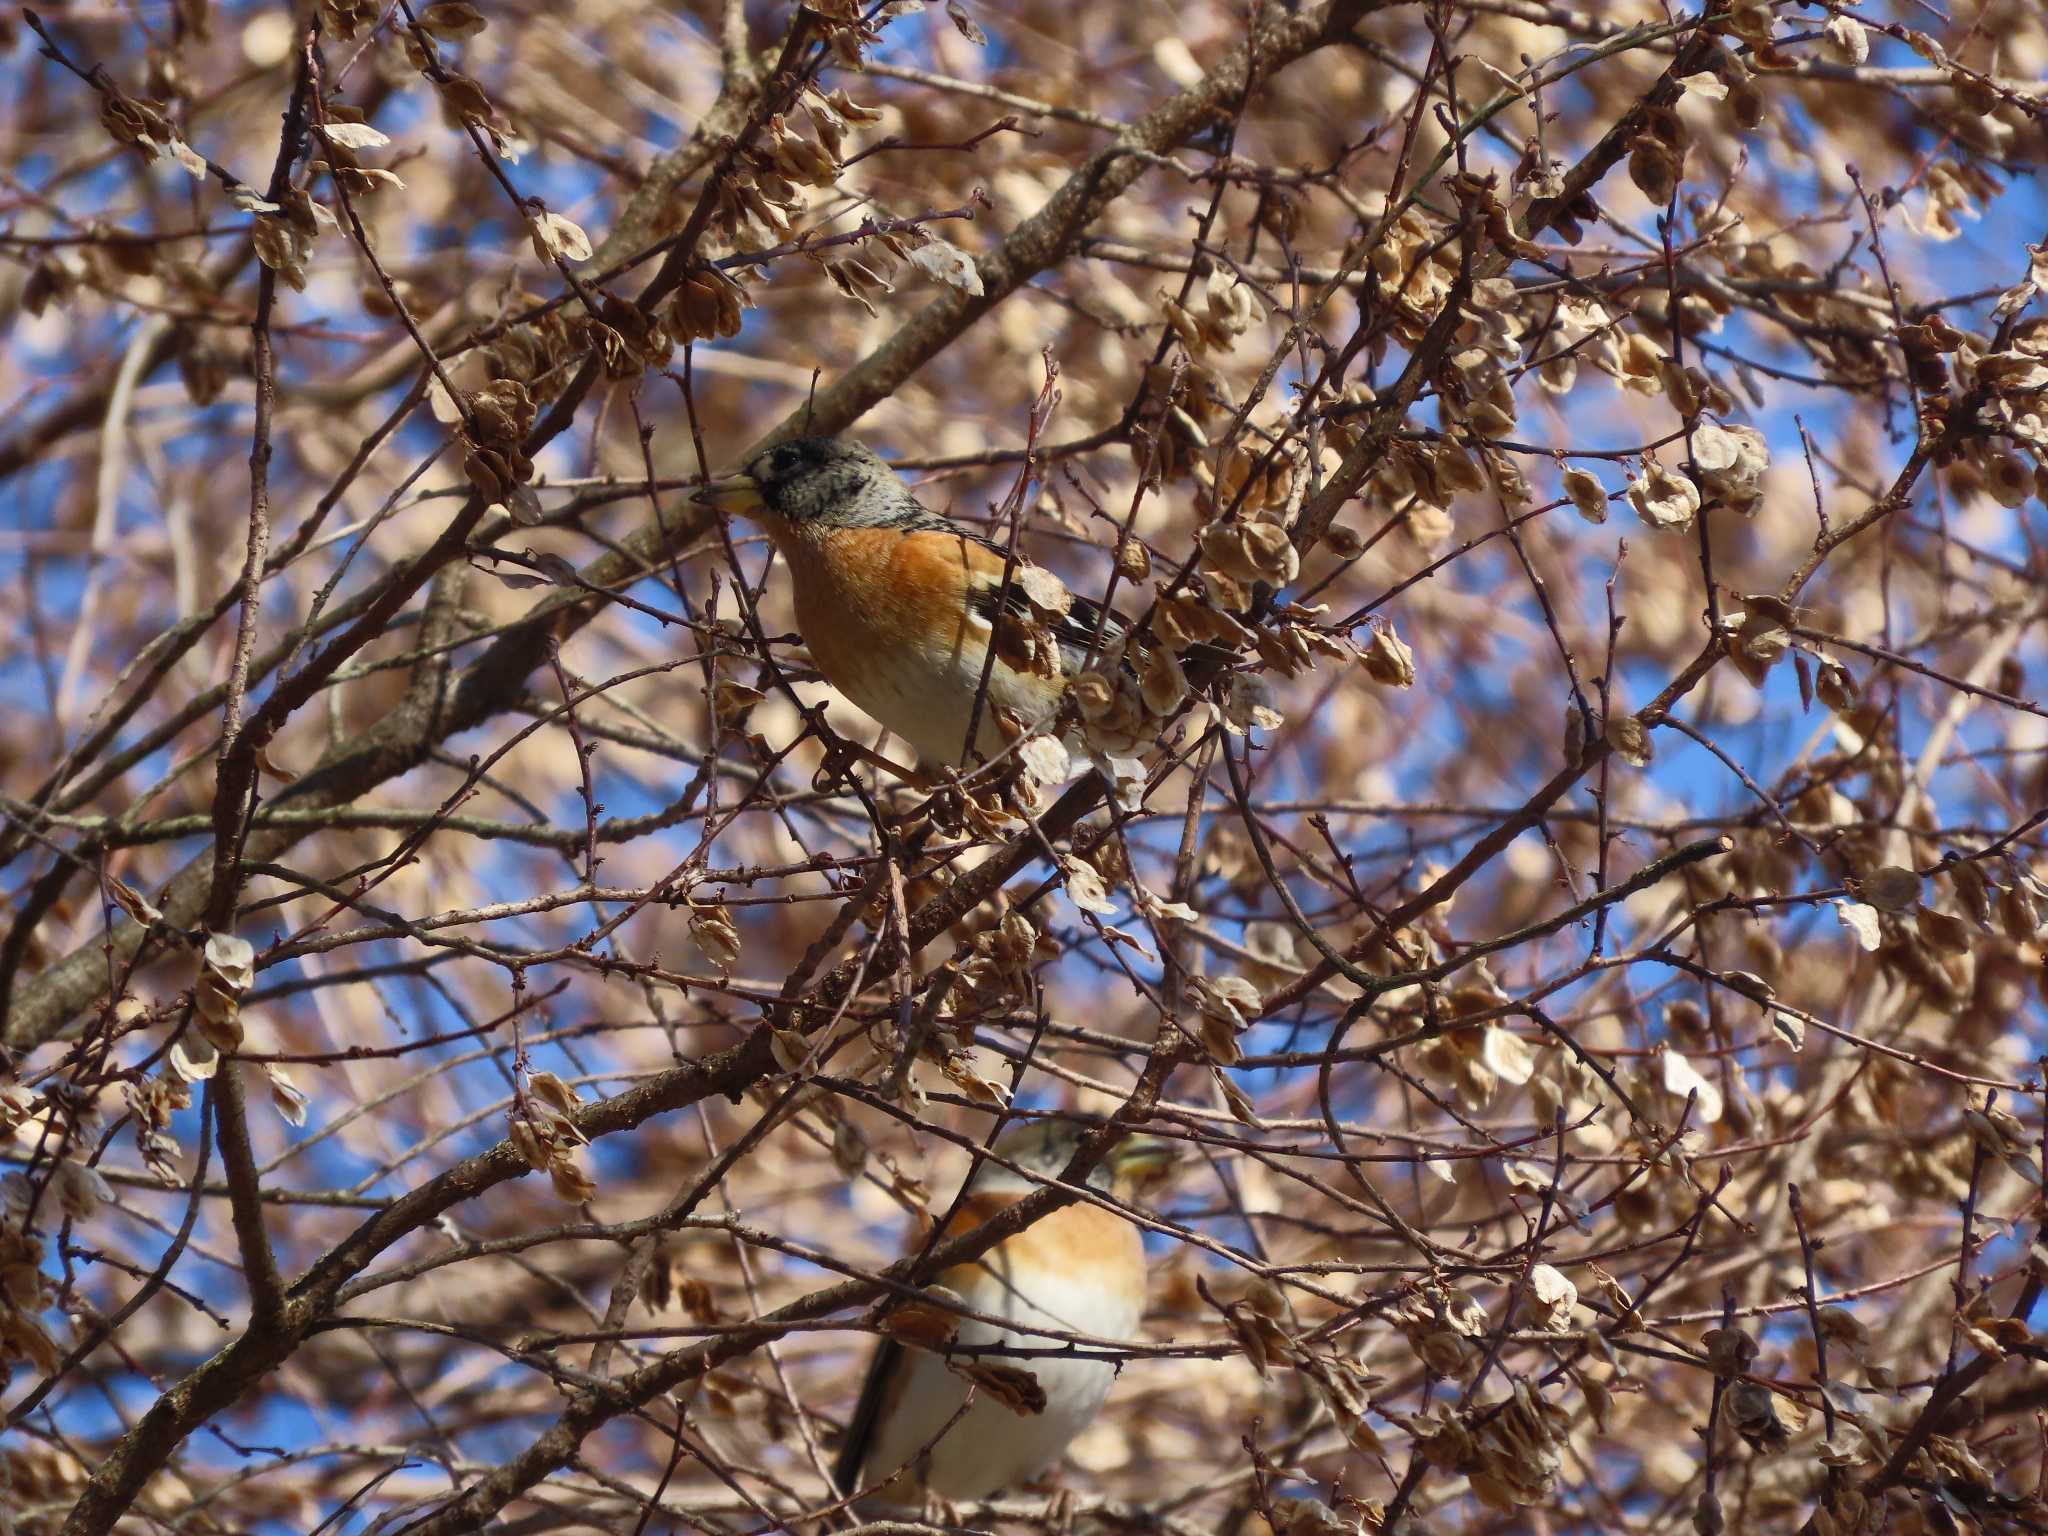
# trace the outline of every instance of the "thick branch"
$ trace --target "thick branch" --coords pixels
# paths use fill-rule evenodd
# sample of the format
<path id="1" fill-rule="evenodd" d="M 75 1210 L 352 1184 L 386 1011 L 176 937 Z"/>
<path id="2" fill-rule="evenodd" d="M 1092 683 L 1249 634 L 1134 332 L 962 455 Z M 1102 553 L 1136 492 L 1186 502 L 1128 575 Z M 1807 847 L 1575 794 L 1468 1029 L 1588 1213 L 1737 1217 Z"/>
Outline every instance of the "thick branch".
<path id="1" fill-rule="evenodd" d="M 1223 105 L 1239 98 L 1253 74 L 1265 77 L 1337 38 L 1390 0 L 1335 0 L 1306 14 L 1269 20 L 1250 41 L 1231 51 L 1205 79 L 1147 114 L 1075 172 L 1043 207 L 979 262 L 984 291 L 978 297 L 950 288 L 816 399 L 801 417 L 811 432 L 842 431 L 963 334 L 999 302 L 1071 252 L 1100 213 L 1152 165 L 1151 158 L 1194 134 Z M 547 644 L 583 626 L 601 610 L 602 602 L 581 589 L 553 593 L 489 648 L 465 676 L 445 713 L 387 717 L 350 751 L 330 758 L 278 800 L 309 809 L 345 804 L 420 762 L 437 743 L 504 710 L 545 656 Z M 247 730 L 253 749 L 317 688 L 339 661 L 368 641 L 436 568 L 459 555 L 483 508 L 474 497 L 430 548 L 399 569 L 360 619 L 271 697 Z M 104 991 L 106 950 L 97 942 L 74 951 L 22 989 L 6 1028 L 6 1044 L 18 1050 L 44 1043 Z M 701 539 L 713 526 L 708 515 L 696 511 L 648 523 L 582 573 L 588 588 L 621 589 L 662 566 L 668 555 Z M 171 926 L 189 925 L 197 917 L 187 870 L 177 876 L 160 904 Z M 249 840 L 248 857 L 272 860 L 303 834 L 282 827 Z M 118 960 L 140 953 L 148 934 L 132 923 L 122 923 L 112 938 Z M 564 424 L 559 403 L 535 434 L 543 442 Z M 1026 845 L 1009 852 L 1006 878 L 1031 856 Z M 955 918 L 919 923 L 923 944 Z M 794 416 L 762 441 L 770 442 L 799 430 Z M 1072 820 L 1088 809 L 1077 802 Z"/>

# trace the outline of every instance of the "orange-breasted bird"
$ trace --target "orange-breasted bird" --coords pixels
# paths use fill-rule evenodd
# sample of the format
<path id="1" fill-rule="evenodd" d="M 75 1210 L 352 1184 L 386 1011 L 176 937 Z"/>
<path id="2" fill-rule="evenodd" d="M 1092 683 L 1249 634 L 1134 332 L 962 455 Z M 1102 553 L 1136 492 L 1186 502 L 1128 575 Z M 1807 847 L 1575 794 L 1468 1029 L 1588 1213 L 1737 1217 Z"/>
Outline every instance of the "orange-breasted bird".
<path id="1" fill-rule="evenodd" d="M 999 609 L 1020 622 L 1031 617 L 1030 599 L 1015 573 L 1005 591 L 1006 553 L 993 542 L 922 506 L 887 463 L 861 442 L 815 437 L 786 442 L 755 456 L 742 473 L 708 487 L 698 499 L 750 517 L 762 525 L 791 570 L 797 625 L 820 672 L 839 692 L 913 748 L 926 768 L 961 765 Z M 1058 667 L 1014 667 L 1000 644 L 976 727 L 975 753 L 990 759 L 1006 745 L 1001 715 L 1023 726 L 1035 725 L 1055 712 L 1065 683 L 1091 656 L 1110 654 L 1126 636 L 1126 621 L 1077 594 L 1066 613 L 1046 621 L 1058 653 Z"/>
<path id="2" fill-rule="evenodd" d="M 922 1494 L 959 1502 L 984 1498 L 1048 1468 L 1099 1412 L 1117 1368 L 1096 1349 L 1074 1344 L 1072 1357 L 1043 1353 L 1069 1346 L 1032 1329 L 1079 1335 L 1111 1345 L 1132 1340 L 1146 1307 L 1146 1266 L 1140 1234 L 1125 1218 L 1095 1204 L 1077 1202 L 1056 1210 L 972 1260 L 936 1277 L 974 1312 L 1019 1325 L 1011 1329 L 972 1319 L 961 1321 L 950 1348 L 956 1360 L 974 1359 L 975 1348 L 996 1345 L 1034 1353 L 984 1356 L 988 1362 L 1029 1370 L 1046 1396 L 1042 1412 L 1020 1415 L 983 1388 L 962 1415 L 970 1384 L 938 1354 L 885 1339 L 874 1356 L 834 1472 L 842 1495 L 882 1488 L 881 1503 L 916 1504 Z M 1071 1160 L 1087 1128 L 1070 1121 L 1047 1119 L 1008 1129 L 992 1146 L 994 1155 L 1042 1179 L 1056 1178 Z M 987 1159 L 975 1170 L 944 1237 L 973 1229 L 1040 1187 L 1039 1181 Z M 1157 1138 L 1129 1136 L 1090 1173 L 1089 1184 L 1099 1190 L 1159 1172 L 1171 1162 L 1172 1143 Z"/>

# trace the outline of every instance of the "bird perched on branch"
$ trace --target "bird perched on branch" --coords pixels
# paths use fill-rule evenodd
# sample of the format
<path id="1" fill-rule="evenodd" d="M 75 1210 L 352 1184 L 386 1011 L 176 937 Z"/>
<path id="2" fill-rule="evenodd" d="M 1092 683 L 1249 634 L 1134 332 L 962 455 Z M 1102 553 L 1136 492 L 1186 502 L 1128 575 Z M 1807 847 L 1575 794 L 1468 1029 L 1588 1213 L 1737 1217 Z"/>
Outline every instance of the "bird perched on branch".
<path id="1" fill-rule="evenodd" d="M 844 1496 L 881 1487 L 885 1503 L 916 1504 L 920 1493 L 948 1501 L 978 1500 L 1045 1470 L 1093 1419 L 1109 1391 L 1117 1366 L 1099 1351 L 1133 1335 L 1145 1309 L 1146 1269 L 1140 1234 L 1126 1219 L 1096 1205 L 1080 1202 L 1057 1209 L 973 1260 L 937 1277 L 969 1312 L 1019 1325 L 1009 1329 L 975 1318 L 963 1319 L 940 1353 L 886 1339 L 874 1356 L 834 1476 Z M 1044 1179 L 1055 1178 L 1071 1160 L 1087 1128 L 1068 1121 L 1044 1120 L 1009 1129 L 994 1143 L 993 1156 Z M 973 1229 L 1034 1191 L 1041 1184 L 991 1158 L 977 1168 L 943 1237 Z M 1171 1163 L 1172 1143 L 1153 1137 L 1127 1137 L 1088 1177 L 1098 1190 L 1157 1174 Z M 1088 1348 L 1032 1329 L 1100 1341 L 1093 1356 Z M 976 1400 L 961 1413 L 972 1383 Z M 1014 1374 L 1029 1371 L 1036 1388 Z M 950 1317 L 937 1311 L 941 1334 Z"/>
<path id="2" fill-rule="evenodd" d="M 813 437 L 786 442 L 757 455 L 742 473 L 706 488 L 697 499 L 760 521 L 791 570 L 798 627 L 818 668 L 837 690 L 914 749 L 926 769 L 963 764 L 972 719 L 975 754 L 992 759 L 1018 734 L 1054 714 L 1067 681 L 1094 657 L 1113 653 L 1128 634 L 1122 617 L 1066 590 L 1057 578 L 920 504 L 890 466 L 869 448 L 850 439 Z"/>

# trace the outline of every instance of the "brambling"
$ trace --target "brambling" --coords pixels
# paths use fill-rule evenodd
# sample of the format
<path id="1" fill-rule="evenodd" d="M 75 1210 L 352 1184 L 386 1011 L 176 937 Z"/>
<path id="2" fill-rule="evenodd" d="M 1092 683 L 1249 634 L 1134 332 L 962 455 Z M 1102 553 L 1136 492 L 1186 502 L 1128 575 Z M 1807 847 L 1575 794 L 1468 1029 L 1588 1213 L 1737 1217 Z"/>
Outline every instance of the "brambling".
<path id="1" fill-rule="evenodd" d="M 874 1356 L 833 1475 L 843 1495 L 879 1487 L 883 1504 L 916 1504 L 921 1494 L 949 1502 L 983 1499 L 1050 1466 L 1098 1413 L 1118 1369 L 1107 1359 L 1042 1353 L 1064 1347 L 1058 1339 L 969 1319 L 961 1321 L 947 1352 L 956 1360 L 972 1361 L 975 1349 L 996 1345 L 1039 1353 L 986 1356 L 987 1362 L 1029 1370 L 1045 1395 L 1043 1411 L 1020 1414 L 981 1389 L 963 1414 L 970 1383 L 940 1355 L 885 1339 Z M 1076 1203 L 1058 1209 L 965 1264 L 936 1277 L 974 1312 L 1035 1328 L 1114 1342 L 1134 1335 L 1146 1305 L 1146 1266 L 1140 1235 L 1128 1221 L 1096 1204 Z M 1043 1120 L 1009 1129 L 992 1146 L 995 1155 L 1042 1178 L 1056 1178 L 1071 1159 L 1087 1129 L 1070 1121 Z M 1034 1179 L 988 1159 L 973 1174 L 942 1237 L 977 1227 L 1040 1186 Z M 1098 1189 L 1158 1173 L 1171 1163 L 1172 1143 L 1153 1137 L 1129 1137 L 1090 1173 L 1089 1184 Z"/>
<path id="2" fill-rule="evenodd" d="M 848 439 L 815 437 L 786 442 L 757 455 L 741 474 L 706 488 L 697 498 L 760 522 L 791 570 L 797 625 L 820 672 L 839 692 L 913 748 L 925 768 L 962 764 L 976 696 L 987 668 L 987 691 L 976 727 L 975 753 L 995 757 L 1019 728 L 1037 725 L 1055 712 L 1067 679 L 1094 655 L 1112 654 L 1128 633 L 1123 618 L 1076 594 L 1064 614 L 1050 617 L 1035 608 L 1019 575 L 1031 569 L 1020 557 L 1005 590 L 1007 557 L 1002 547 L 920 504 L 887 463 L 865 445 Z M 994 624 L 1001 608 L 1007 626 L 1034 622 L 1050 631 L 1057 654 L 1020 667 Z M 986 667 L 991 640 L 997 642 L 997 660 Z"/>

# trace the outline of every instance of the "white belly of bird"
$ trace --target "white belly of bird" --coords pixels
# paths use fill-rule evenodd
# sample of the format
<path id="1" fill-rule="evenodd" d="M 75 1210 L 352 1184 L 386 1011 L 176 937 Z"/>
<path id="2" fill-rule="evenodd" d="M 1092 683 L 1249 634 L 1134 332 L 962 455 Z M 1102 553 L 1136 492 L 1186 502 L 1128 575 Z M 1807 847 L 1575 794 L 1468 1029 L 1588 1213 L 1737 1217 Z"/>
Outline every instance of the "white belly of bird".
<path id="1" fill-rule="evenodd" d="M 986 626 L 972 625 L 967 643 L 954 650 L 920 656 L 903 647 L 882 650 L 842 669 L 843 676 L 834 679 L 850 700 L 905 741 L 927 766 L 960 766 L 986 654 Z M 995 722 L 996 707 L 1006 708 L 1027 720 L 1034 720 L 1043 708 L 1042 693 L 1030 691 L 1011 669 L 999 664 L 992 669 L 976 732 L 977 752 L 987 758 L 1001 752 L 1005 741 Z"/>
<path id="2" fill-rule="evenodd" d="M 972 1407 L 936 1443 L 923 1465 L 925 1487 L 948 1500 L 979 1500 L 1045 1470 L 1095 1417 L 1114 1382 L 1115 1366 L 1099 1358 L 1015 1357 L 997 1355 L 986 1359 L 1032 1371 L 1045 1393 L 1046 1409 L 1035 1416 L 1013 1412 L 981 1389 Z M 869 1482 L 879 1481 L 919 1455 L 961 1407 L 969 1385 L 933 1354 L 909 1351 L 901 1407 L 881 1424 L 865 1470 Z M 1114 1340 L 1131 1339 L 1140 1320 L 1138 1307 L 1106 1297 L 1102 1288 L 1039 1272 L 1032 1284 L 1034 1307 L 1013 1292 L 984 1310 L 1032 1325 Z M 1059 1342 L 971 1321 L 963 1324 L 957 1340 L 961 1347 L 999 1343 L 1025 1349 L 1059 1348 Z"/>

